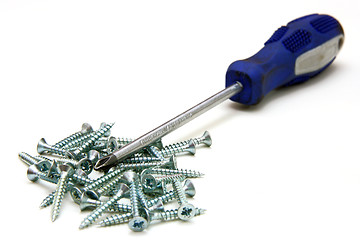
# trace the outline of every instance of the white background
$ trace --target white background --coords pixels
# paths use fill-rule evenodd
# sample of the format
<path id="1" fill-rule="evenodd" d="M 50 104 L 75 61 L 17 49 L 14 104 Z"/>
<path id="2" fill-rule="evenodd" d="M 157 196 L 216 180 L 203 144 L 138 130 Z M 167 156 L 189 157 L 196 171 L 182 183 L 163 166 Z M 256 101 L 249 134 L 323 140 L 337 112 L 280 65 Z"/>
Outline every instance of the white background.
<path id="1" fill-rule="evenodd" d="M 327 0 L 297 1 L 97 1 L 90 0 L 36 1 L 1 0 L 0 5 L 0 28 L 1 130 L 2 167 L 1 182 L 1 232 L 3 236 L 22 237 L 29 239 L 121 239 L 145 237 L 149 239 L 203 239 L 213 237 L 226 239 L 360 239 L 360 166 L 359 139 L 360 132 L 359 27 L 359 2 L 354 0 L 332 1 Z M 78 231 L 78 226 L 88 212 L 81 213 L 68 195 L 64 200 L 59 218 L 54 222 L 50 222 L 50 208 L 38 209 L 41 200 L 54 190 L 54 185 L 30 182 L 26 176 L 26 167 L 16 156 L 21 150 L 35 155 L 38 140 L 43 137 L 51 144 L 80 129 L 82 123 L 87 122 L 97 129 L 101 122 L 115 122 L 111 135 L 136 138 L 215 93 L 223 89 L 226 69 L 231 62 L 249 57 L 257 52 L 276 29 L 293 19 L 310 13 L 324 13 L 332 15 L 342 23 L 346 35 L 344 46 L 335 62 L 321 75 L 302 85 L 275 91 L 266 97 L 259 105 L 249 108 L 227 101 L 162 139 L 166 144 L 199 136 L 207 129 L 214 140 L 211 148 L 199 148 L 195 156 L 178 157 L 179 168 L 197 169 L 206 175 L 201 179 L 194 179 L 198 195 L 190 201 L 196 206 L 207 209 L 207 213 L 188 222 L 177 221 L 153 225 L 143 233 L 132 233 L 126 225 L 107 228 L 92 227 Z"/>

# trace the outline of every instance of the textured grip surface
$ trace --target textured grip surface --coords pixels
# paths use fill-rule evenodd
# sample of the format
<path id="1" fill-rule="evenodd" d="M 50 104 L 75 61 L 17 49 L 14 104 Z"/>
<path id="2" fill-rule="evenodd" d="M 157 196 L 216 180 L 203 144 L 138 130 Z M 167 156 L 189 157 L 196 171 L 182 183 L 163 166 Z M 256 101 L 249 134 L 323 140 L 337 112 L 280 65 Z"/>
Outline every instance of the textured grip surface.
<path id="1" fill-rule="evenodd" d="M 320 73 L 330 65 L 335 58 L 341 46 L 344 36 L 343 30 L 339 22 L 333 17 L 326 15 L 312 14 L 294 20 L 276 30 L 272 36 L 265 42 L 265 46 L 257 53 L 253 56 L 247 59 L 234 62 L 229 67 L 226 74 L 226 85 L 227 87 L 239 81 L 243 86 L 243 91 L 232 97 L 231 100 L 247 105 L 257 104 L 270 91 L 279 87 L 292 85 L 307 81 L 312 77 Z"/>

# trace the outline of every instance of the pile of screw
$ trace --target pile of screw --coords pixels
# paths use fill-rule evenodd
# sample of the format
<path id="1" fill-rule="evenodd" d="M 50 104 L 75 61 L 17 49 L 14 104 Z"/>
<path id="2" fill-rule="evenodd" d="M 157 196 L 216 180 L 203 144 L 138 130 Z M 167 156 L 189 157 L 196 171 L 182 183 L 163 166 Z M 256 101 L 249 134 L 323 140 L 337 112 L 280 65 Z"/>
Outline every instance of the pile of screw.
<path id="1" fill-rule="evenodd" d="M 66 193 L 70 194 L 74 202 L 79 205 L 81 210 L 91 210 L 90 214 L 82 221 L 79 227 L 81 229 L 85 228 L 96 222 L 100 226 L 109 226 L 127 223 L 130 229 L 134 231 L 144 231 L 152 221 L 168 221 L 178 219 L 187 221 L 198 215 L 203 214 L 206 210 L 196 207 L 187 201 L 187 197 L 193 197 L 195 193 L 195 188 L 190 178 L 197 178 L 204 175 L 199 172 L 187 169 L 178 169 L 176 164 L 175 155 L 186 153 L 195 154 L 196 146 L 203 144 L 210 147 L 212 141 L 207 131 L 200 137 L 166 146 L 162 144 L 161 140 L 157 141 L 138 152 L 95 178 L 91 176 L 94 164 L 101 158 L 113 152 L 132 141 L 128 138 L 117 138 L 111 135 L 110 129 L 114 124 L 102 123 L 98 130 L 93 130 L 90 124 L 83 123 L 81 131 L 75 133 L 53 145 L 47 144 L 43 137 L 38 143 L 37 150 L 39 155 L 33 156 L 23 152 L 19 153 L 19 158 L 28 165 L 27 175 L 28 179 L 34 182 L 39 179 L 56 184 L 56 189 L 42 200 L 40 207 L 52 206 L 51 213 L 51 220 L 55 221 L 59 215 L 63 198 Z M 164 204 L 178 201 L 178 207 L 174 209 L 165 209 Z M 109 216 L 101 219 L 105 215 Z"/>

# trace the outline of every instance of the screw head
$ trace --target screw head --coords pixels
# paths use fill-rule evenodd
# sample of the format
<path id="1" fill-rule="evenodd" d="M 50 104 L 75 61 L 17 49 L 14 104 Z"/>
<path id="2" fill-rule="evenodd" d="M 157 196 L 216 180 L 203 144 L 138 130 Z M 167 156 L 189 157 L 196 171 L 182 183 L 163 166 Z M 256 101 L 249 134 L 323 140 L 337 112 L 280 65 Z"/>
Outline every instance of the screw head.
<path id="1" fill-rule="evenodd" d="M 69 163 L 64 163 L 66 164 L 62 164 L 58 165 L 58 168 L 59 172 L 66 172 L 70 175 L 71 175 L 75 172 L 74 167 L 73 165 Z"/>
<path id="2" fill-rule="evenodd" d="M 106 150 L 108 154 L 110 154 L 120 148 L 119 147 L 119 146 L 115 137 L 111 136 L 111 138 L 110 136 L 106 144 Z"/>
<path id="3" fill-rule="evenodd" d="M 191 219 L 195 216 L 195 210 L 196 212 L 195 206 L 189 203 L 184 203 L 186 204 L 182 204 L 178 209 L 178 215 L 179 219 L 184 220 L 182 221 L 187 221 Z"/>
<path id="4" fill-rule="evenodd" d="M 192 181 L 188 179 L 187 178 L 184 182 L 183 187 L 183 189 L 186 195 L 190 197 L 194 197 L 196 193 L 196 191 L 194 185 Z"/>
<path id="5" fill-rule="evenodd" d="M 195 155 L 196 151 L 196 147 L 194 142 L 191 138 L 188 143 L 188 145 L 186 149 L 186 151 L 193 155 Z"/>
<path id="6" fill-rule="evenodd" d="M 203 141 L 202 141 L 205 145 L 210 146 L 212 145 L 212 140 L 210 135 L 208 131 L 205 131 L 202 137 Z"/>
<path id="7" fill-rule="evenodd" d="M 133 182 L 138 178 L 138 174 L 132 171 L 127 171 L 125 172 L 124 172 L 121 178 L 121 180 L 125 182 L 127 184 L 129 184 Z"/>
<path id="8" fill-rule="evenodd" d="M 87 157 L 94 165 L 101 157 L 101 156 L 99 152 L 95 150 L 90 150 L 87 155 Z"/>
<path id="9" fill-rule="evenodd" d="M 52 162 L 51 164 L 50 162 L 46 160 L 41 160 L 43 161 L 40 161 L 37 163 L 35 165 L 39 171 L 44 172 L 42 173 L 48 174 L 52 166 Z"/>
<path id="10" fill-rule="evenodd" d="M 84 134 L 88 133 L 93 132 L 93 130 L 92 126 L 88 123 L 83 123 L 82 126 L 82 128 L 80 132 Z"/>
<path id="11" fill-rule="evenodd" d="M 152 190 L 156 189 L 157 186 L 157 182 L 155 178 L 152 174 L 144 174 L 141 178 L 141 180 L 142 186 L 148 190 Z"/>
<path id="12" fill-rule="evenodd" d="M 172 155 L 167 162 L 163 165 L 161 166 L 168 169 L 177 169 L 177 163 L 175 155 Z"/>
<path id="13" fill-rule="evenodd" d="M 93 163 L 90 159 L 86 158 L 82 158 L 84 159 L 81 159 L 78 163 L 79 168 L 87 174 L 90 174 L 92 172 L 93 168 Z"/>
<path id="14" fill-rule="evenodd" d="M 82 198 L 83 192 L 83 190 L 75 186 L 70 189 L 70 194 L 72 198 L 75 203 L 80 204 Z"/>
<path id="15" fill-rule="evenodd" d="M 129 221 L 128 225 L 131 230 L 136 232 L 140 232 L 144 230 L 148 227 L 148 221 L 144 218 L 140 216 L 138 216 L 133 218 Z"/>
<path id="16" fill-rule="evenodd" d="M 40 154 L 44 153 L 47 149 L 48 145 L 49 146 L 44 138 L 41 138 L 38 143 L 37 148 L 37 152 Z"/>
<path id="17" fill-rule="evenodd" d="M 81 197 L 79 201 L 80 210 L 82 211 L 86 209 L 92 209 L 96 208 L 97 205 L 96 204 L 93 198 L 88 195 L 86 191 Z M 95 200 L 97 200 L 96 198 Z"/>
<path id="18" fill-rule="evenodd" d="M 38 168 L 37 169 L 36 165 L 30 165 L 27 171 L 27 176 L 30 181 L 35 182 L 39 179 L 38 174 L 40 172 Z"/>

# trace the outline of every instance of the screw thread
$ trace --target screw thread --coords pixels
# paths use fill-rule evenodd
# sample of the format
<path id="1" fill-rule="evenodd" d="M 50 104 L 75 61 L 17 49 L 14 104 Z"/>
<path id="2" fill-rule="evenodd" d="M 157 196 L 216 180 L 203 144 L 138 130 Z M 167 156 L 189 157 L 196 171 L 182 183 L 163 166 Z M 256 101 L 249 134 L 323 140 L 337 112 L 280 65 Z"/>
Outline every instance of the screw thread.
<path id="1" fill-rule="evenodd" d="M 55 221 L 59 214 L 62 201 L 66 191 L 67 185 L 68 179 L 69 181 L 68 174 L 69 176 L 68 172 L 62 172 L 59 179 L 56 191 L 54 197 L 53 207 L 51 213 L 51 217 L 52 221 Z"/>
<path id="2" fill-rule="evenodd" d="M 154 162 L 138 163 L 122 164 L 118 165 L 118 168 L 120 168 L 124 170 L 141 170 L 149 168 L 161 166 L 165 164 L 164 162 L 160 161 L 156 162 Z"/>
<path id="3" fill-rule="evenodd" d="M 161 152 L 157 147 L 153 146 L 148 146 L 147 148 L 150 153 L 151 154 L 156 157 L 163 161 L 167 161 L 166 160 Z"/>
<path id="4" fill-rule="evenodd" d="M 44 208 L 49 206 L 53 203 L 55 192 L 56 194 L 56 190 L 54 190 L 54 191 L 44 198 L 40 205 L 40 208 Z"/>
<path id="5" fill-rule="evenodd" d="M 191 178 L 195 178 L 202 177 L 204 174 L 197 171 L 186 169 L 167 169 L 155 168 L 150 170 L 152 171 L 150 172 L 157 174 L 165 175 L 169 175 L 180 174 L 185 176 L 186 177 Z"/>
<path id="6" fill-rule="evenodd" d="M 151 199 L 147 201 L 147 206 L 150 207 L 154 205 L 160 200 L 164 203 L 170 202 L 171 201 L 175 199 L 176 197 L 176 193 L 174 191 L 170 191 L 166 193 L 165 194 L 155 198 Z"/>
<path id="7" fill-rule="evenodd" d="M 91 133 L 86 134 L 78 138 L 74 139 L 73 140 L 68 142 L 64 145 L 61 147 L 64 149 L 69 149 L 80 146 L 92 136 L 96 133 L 95 132 L 91 132 Z"/>
<path id="8" fill-rule="evenodd" d="M 181 205 L 185 203 L 187 203 L 186 196 L 184 191 L 179 180 L 175 179 L 172 183 L 178 199 L 179 204 Z"/>
<path id="9" fill-rule="evenodd" d="M 78 132 L 76 133 L 75 133 L 65 138 L 53 145 L 54 146 L 58 148 L 62 148 L 66 146 L 68 144 L 75 140 L 80 138 L 81 137 L 87 136 L 91 133 L 84 133 Z"/>
<path id="10" fill-rule="evenodd" d="M 132 213 L 133 217 L 141 216 L 140 215 L 139 208 L 140 206 L 138 192 L 138 186 L 139 186 L 137 182 L 135 181 L 133 181 L 130 186 L 130 200 L 132 208 Z"/>
<path id="11" fill-rule="evenodd" d="M 169 156 L 174 155 L 178 153 L 182 153 L 186 151 L 188 151 L 192 153 L 194 152 L 194 146 L 192 150 L 190 144 L 191 140 L 187 141 L 189 142 L 182 142 L 169 145 L 166 146 L 160 150 L 161 154 L 164 156 Z"/>
<path id="12" fill-rule="evenodd" d="M 72 155 L 67 151 L 67 150 L 59 148 L 49 145 L 48 144 L 47 149 L 46 151 L 50 153 L 52 153 L 63 156 L 68 157 Z"/>
<path id="13" fill-rule="evenodd" d="M 98 224 L 102 227 L 112 226 L 115 225 L 129 222 L 133 217 L 132 213 L 126 213 L 124 214 L 119 214 L 113 215 L 109 217 L 107 217 Z"/>
<path id="14" fill-rule="evenodd" d="M 178 214 L 178 209 L 171 209 L 163 212 L 157 213 L 156 213 L 154 218 L 157 219 L 164 221 L 169 221 L 179 219 Z M 205 213 L 206 210 L 204 209 L 196 208 L 195 211 L 195 216 L 197 216 Z"/>
<path id="15" fill-rule="evenodd" d="M 123 169 L 118 169 L 111 172 L 100 177 L 95 180 L 90 184 L 84 187 L 83 189 L 84 191 L 91 190 L 103 185 L 108 181 L 122 173 Z"/>
<path id="16" fill-rule="evenodd" d="M 142 156 L 140 157 L 134 157 L 128 158 L 123 161 L 122 162 L 126 164 L 140 163 L 144 163 L 153 162 L 161 161 L 162 160 L 156 157 Z"/>
<path id="17" fill-rule="evenodd" d="M 89 140 L 85 141 L 80 147 L 79 146 L 76 152 L 78 153 L 82 153 L 87 151 L 91 149 L 91 148 L 97 140 L 105 134 L 106 134 L 114 124 L 115 123 L 110 123 L 112 124 L 107 124 L 103 127 L 96 131 L 94 135 L 91 136 Z"/>
<path id="18" fill-rule="evenodd" d="M 118 193 L 112 197 L 106 202 L 98 207 L 89 215 L 84 219 L 79 227 L 81 229 L 87 227 L 97 220 L 109 207 L 115 203 L 121 198 L 123 197 L 123 191 L 118 191 Z"/>
<path id="19" fill-rule="evenodd" d="M 179 174 L 175 174 L 173 175 L 168 175 L 157 177 L 155 177 L 157 181 L 157 183 L 161 182 L 165 184 L 169 184 L 173 182 L 175 180 L 184 181 L 185 179 L 184 175 Z"/>
<path id="20" fill-rule="evenodd" d="M 93 183 L 95 181 L 89 178 L 89 177 L 85 175 L 80 175 L 75 173 L 71 176 L 70 180 L 80 185 L 88 185 Z"/>
<path id="21" fill-rule="evenodd" d="M 121 180 L 121 176 L 118 176 L 110 180 L 104 184 L 100 186 L 97 190 L 97 192 L 101 195 L 105 193 L 107 193 L 113 191 L 114 187 L 116 187 L 116 186 L 119 182 Z"/>
<path id="22" fill-rule="evenodd" d="M 21 160 L 26 164 L 29 166 L 37 163 L 38 161 L 32 156 L 24 152 L 20 152 L 18 155 L 18 156 L 20 159 Z"/>

